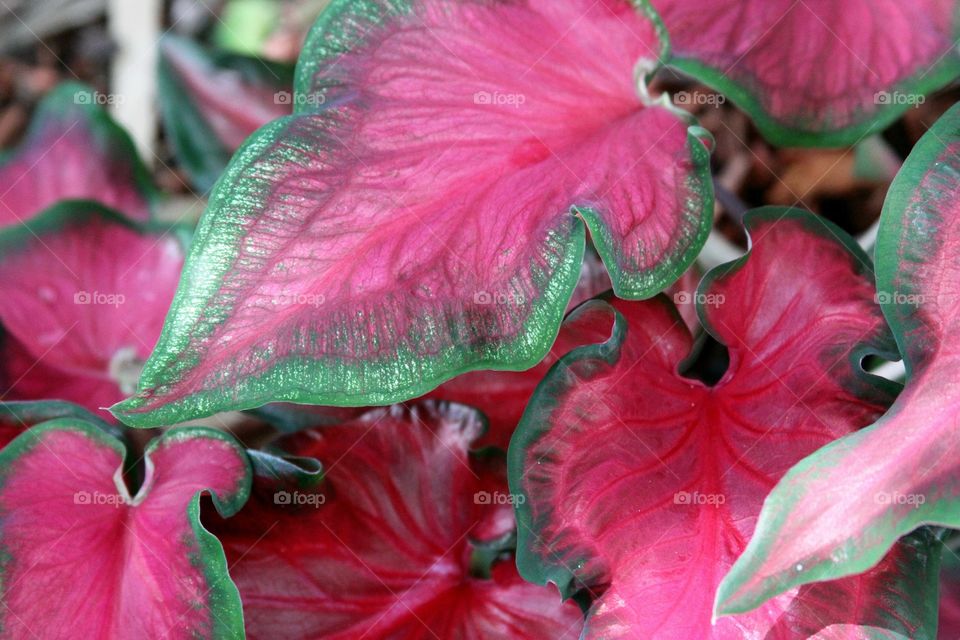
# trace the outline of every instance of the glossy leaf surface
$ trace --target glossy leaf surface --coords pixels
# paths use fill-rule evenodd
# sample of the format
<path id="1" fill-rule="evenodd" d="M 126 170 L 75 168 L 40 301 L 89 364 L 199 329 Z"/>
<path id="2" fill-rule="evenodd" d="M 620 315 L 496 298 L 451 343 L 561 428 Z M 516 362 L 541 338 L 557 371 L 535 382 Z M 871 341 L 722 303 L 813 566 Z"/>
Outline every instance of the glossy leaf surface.
<path id="1" fill-rule="evenodd" d="M 713 202 L 707 151 L 696 129 L 660 103 L 646 107 L 638 96 L 634 70 L 638 60 L 655 61 L 664 51 L 656 22 L 625 0 L 536 0 L 500 3 L 433 0 L 334 2 L 315 27 L 299 63 L 297 114 L 262 128 L 233 158 L 205 213 L 165 330 L 144 372 L 139 393 L 116 409 L 126 423 L 147 426 L 280 400 L 340 406 L 382 404 L 422 395 L 453 376 L 475 369 L 524 370 L 540 361 L 551 345 L 580 270 L 588 227 L 620 296 L 649 297 L 677 279 L 692 262 L 709 229 Z"/>
<path id="2" fill-rule="evenodd" d="M 694 342 L 674 305 L 663 296 L 643 303 L 618 300 L 587 303 L 607 310 L 607 341 L 574 350 L 556 364 L 536 392 L 510 445 L 511 490 L 526 497 L 518 503 L 518 563 L 523 575 L 536 583 L 555 582 L 567 596 L 584 587 L 597 598 L 588 616 L 585 638 L 745 638 L 868 637 L 931 638 L 937 614 L 928 604 L 936 588 L 938 561 L 929 534 L 903 544 L 884 564 L 865 576 L 789 592 L 748 615 L 711 621 L 714 589 L 749 539 L 765 494 L 792 464 L 821 445 L 871 422 L 893 398 L 894 388 L 864 374 L 858 362 L 868 352 L 889 352 L 894 346 L 874 298 L 870 263 L 849 237 L 839 241 L 842 232 L 813 215 L 795 210 L 766 209 L 747 216 L 752 246 L 749 256 L 711 271 L 700 285 L 696 302 L 705 327 L 730 350 L 730 368 L 713 388 L 677 374 Z"/>

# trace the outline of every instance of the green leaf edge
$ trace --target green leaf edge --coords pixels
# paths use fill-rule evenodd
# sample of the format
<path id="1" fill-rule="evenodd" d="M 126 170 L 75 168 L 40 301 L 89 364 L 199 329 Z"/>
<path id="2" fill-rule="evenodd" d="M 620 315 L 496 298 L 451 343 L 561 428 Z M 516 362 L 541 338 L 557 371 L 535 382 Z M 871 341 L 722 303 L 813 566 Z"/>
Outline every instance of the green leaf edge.
<path id="1" fill-rule="evenodd" d="M 220 390 L 199 392 L 144 413 L 135 413 L 145 402 L 136 396 L 111 407 L 113 414 L 127 425 L 140 428 L 176 423 L 225 410 L 248 410 L 273 402 L 289 402 L 334 406 L 385 405 L 422 395 L 447 380 L 467 372 L 481 369 L 519 371 L 535 366 L 551 346 L 559 328 L 565 308 L 576 286 L 585 247 L 585 228 L 580 216 L 571 215 L 572 220 L 563 258 L 559 260 L 553 279 L 544 287 L 546 302 L 534 307 L 527 322 L 534 327 L 503 346 L 499 356 L 480 359 L 407 384 L 390 392 L 377 391 L 346 396 L 339 392 L 304 392 L 293 385 L 288 390 L 277 392 L 281 380 L 313 379 L 328 367 L 307 361 L 300 364 L 285 359 L 256 378 L 247 378 L 227 392 Z M 697 166 L 689 179 L 699 182 L 704 198 L 699 232 L 687 250 L 673 263 L 661 263 L 648 279 L 654 284 L 631 290 L 607 248 L 599 241 L 612 278 L 621 285 L 619 294 L 629 298 L 653 295 L 678 278 L 694 262 L 712 227 L 713 193 L 708 152 L 698 136 L 699 126 L 689 126 L 688 143 Z M 244 143 L 213 190 L 205 215 L 201 219 L 195 235 L 197 248 L 204 245 L 207 239 L 217 234 L 215 217 L 208 212 L 220 209 L 229 185 L 242 174 L 248 157 L 256 157 L 258 147 L 266 141 L 277 139 L 290 120 L 301 116 L 293 115 L 267 124 Z M 143 372 L 139 392 L 158 385 L 158 378 L 165 372 L 156 355 L 168 349 L 171 341 L 170 319 L 181 307 L 190 306 L 187 283 L 202 273 L 210 274 L 217 271 L 196 266 L 191 250 L 161 337 Z M 522 348 L 536 355 L 524 358 L 513 355 Z M 164 354 L 164 361 L 176 361 L 173 351 Z M 245 398 L 241 401 L 231 401 L 226 395 Z M 405 356 L 401 353 L 391 360 L 402 360 Z M 590 223 L 590 213 L 580 215 Z M 220 269 L 220 280 L 227 270 Z"/>
<path id="2" fill-rule="evenodd" d="M 38 106 L 21 143 L 16 147 L 0 155 L 0 167 L 14 161 L 33 144 L 35 139 L 50 123 L 62 119 L 67 113 L 79 111 L 83 116 L 80 126 L 85 126 L 102 147 L 127 162 L 132 169 L 136 188 L 147 203 L 151 218 L 155 217 L 157 207 L 163 196 L 153 182 L 150 172 L 142 161 L 133 141 L 125 129 L 110 116 L 108 112 L 93 101 L 94 92 L 90 87 L 75 81 L 68 81 L 60 84 L 44 97 Z M 78 94 L 88 95 L 89 100 L 82 104 L 75 101 Z M 23 222 L 32 222 L 30 217 Z"/>
<path id="3" fill-rule="evenodd" d="M 579 378 L 567 373 L 581 362 L 593 361 L 611 366 L 619 360 L 620 350 L 628 331 L 627 321 L 616 309 L 606 302 L 607 293 L 586 301 L 570 312 L 568 318 L 595 309 L 609 310 L 612 324 L 610 337 L 604 342 L 576 348 L 564 355 L 552 366 L 536 388 L 511 438 L 507 454 L 507 474 L 510 493 L 517 497 L 514 508 L 517 528 L 516 563 L 520 575 L 529 582 L 539 585 L 555 584 L 564 600 L 590 586 L 580 580 L 566 563 L 549 560 L 535 551 L 537 545 L 531 540 L 540 535 L 535 525 L 531 507 L 531 497 L 524 487 L 525 459 L 528 450 L 549 428 L 550 417 L 556 405 L 555 398 Z"/>
<path id="4" fill-rule="evenodd" d="M 935 172 L 934 163 L 948 148 L 950 144 L 960 143 L 960 103 L 957 103 L 941 116 L 917 142 L 890 186 L 882 210 L 875 248 L 877 290 L 894 291 L 897 287 L 897 279 L 901 266 L 899 256 L 903 247 L 922 249 L 917 239 L 905 233 L 904 220 L 909 213 L 911 199 L 927 176 Z M 881 302 L 886 319 L 892 329 L 904 361 L 906 372 L 906 381 L 910 380 L 918 363 L 912 355 L 918 352 L 926 352 L 925 345 L 910 340 L 910 332 L 903 319 L 898 305 L 892 301 Z M 930 237 L 935 241 L 941 239 L 935 234 Z"/>
<path id="5" fill-rule="evenodd" d="M 308 33 L 294 72 L 294 89 L 298 98 L 295 102 L 294 111 L 296 115 L 313 112 L 317 110 L 306 98 L 312 91 L 311 86 L 312 73 L 317 63 L 308 61 L 315 49 L 329 43 L 331 33 L 336 34 L 343 31 L 347 23 L 363 24 L 369 27 L 362 33 L 364 37 L 373 32 L 375 27 L 389 17 L 409 13 L 415 0 L 340 0 L 332 0 L 320 14 Z M 671 52 L 669 34 L 661 17 L 651 4 L 651 0 L 628 0 L 638 12 L 652 21 L 656 33 L 660 41 L 660 50 L 657 57 L 658 66 L 663 65 L 669 58 Z M 352 42 L 352 47 L 362 43 L 363 39 Z M 380 2 L 388 3 L 384 9 L 379 7 Z M 319 90 L 324 93 L 331 87 L 327 86 Z"/>
<path id="6" fill-rule="evenodd" d="M 190 244 L 192 232 L 188 226 L 180 223 L 163 223 L 156 221 L 141 222 L 130 218 L 122 213 L 93 200 L 60 200 L 23 224 L 0 228 L 0 261 L 5 256 L 22 250 L 39 237 L 59 231 L 66 225 L 72 223 L 82 223 L 95 218 L 125 227 L 143 236 L 162 236 L 167 234 L 176 239 L 185 255 Z"/>
<path id="7" fill-rule="evenodd" d="M 526 451 L 547 430 L 558 389 L 564 389 L 571 383 L 564 372 L 579 362 L 592 360 L 612 365 L 619 357 L 619 350 L 625 339 L 628 329 L 625 318 L 604 300 L 608 294 L 603 294 L 575 308 L 570 315 L 579 313 L 590 305 L 602 305 L 610 309 L 614 319 L 611 337 L 603 343 L 582 346 L 568 353 L 554 364 L 537 387 L 511 439 L 508 454 L 508 477 L 511 494 L 525 497 L 514 506 L 518 529 L 517 566 L 520 573 L 526 580 L 543 586 L 549 582 L 556 584 L 565 599 L 590 585 L 581 583 L 566 565 L 549 561 L 534 551 L 530 535 L 538 535 L 531 511 L 531 497 L 524 489 L 523 482 Z M 751 210 L 743 217 L 749 238 L 750 229 L 762 223 L 776 223 L 785 218 L 801 222 L 810 231 L 840 245 L 856 258 L 859 274 L 872 275 L 871 260 L 851 236 L 828 220 L 799 208 L 770 206 Z M 894 358 L 898 356 L 891 336 L 885 335 L 876 344 L 863 342 L 850 359 L 856 384 L 862 384 L 885 395 L 896 395 L 901 385 L 864 371 L 860 363 L 863 356 L 873 354 Z M 701 324 L 715 339 L 721 342 L 715 329 L 709 325 L 703 300 L 716 280 L 742 268 L 753 253 L 749 250 L 744 256 L 711 269 L 703 277 L 697 289 L 696 311 Z"/>
<path id="8" fill-rule="evenodd" d="M 728 97 L 738 107 L 750 116 L 764 137 L 773 144 L 790 147 L 840 147 L 853 145 L 869 135 L 882 131 L 906 112 L 912 105 L 887 105 L 879 107 L 873 116 L 839 129 L 807 129 L 783 123 L 766 112 L 756 94 L 746 86 L 729 78 L 722 70 L 702 62 L 694 57 L 673 55 L 666 64 L 686 74 Z M 960 76 L 960 56 L 949 52 L 926 73 L 919 72 L 888 88 L 892 92 L 926 95 L 942 88 Z"/>
<path id="9" fill-rule="evenodd" d="M 844 571 L 832 570 L 832 565 L 825 564 L 789 579 L 766 580 L 765 595 L 739 599 L 730 604 L 731 597 L 745 577 L 752 574 L 751 568 L 767 557 L 768 544 L 762 544 L 755 533 L 744 552 L 721 582 L 716 595 L 714 610 L 717 616 L 741 613 L 751 610 L 766 600 L 793 587 L 815 581 L 834 579 L 863 572 L 875 566 L 901 537 L 923 525 L 937 525 L 960 529 L 960 515 L 944 508 L 932 509 L 938 502 L 928 506 L 929 518 L 905 517 L 892 529 L 896 538 L 883 548 L 876 545 L 866 553 L 855 554 L 849 543 L 845 548 L 847 557 L 859 557 L 859 562 L 847 563 Z M 928 174 L 933 163 L 947 147 L 945 140 L 959 141 L 956 130 L 960 125 L 960 103 L 941 117 L 916 145 L 892 184 L 884 204 L 875 252 L 877 259 L 876 272 L 878 287 L 892 286 L 898 273 L 901 223 L 907 212 L 907 204 L 916 188 Z M 900 407 L 895 403 L 887 412 L 871 425 L 822 447 L 793 466 L 777 485 L 786 482 L 788 478 L 803 474 L 816 458 L 829 454 L 835 449 L 856 447 L 858 442 L 896 416 Z M 905 326 L 898 316 L 898 306 L 890 301 L 881 305 L 898 346 L 908 355 L 911 343 Z M 767 511 L 766 502 L 756 529 L 778 531 L 783 514 L 769 525 L 765 523 Z M 906 356 L 904 360 L 907 371 L 905 388 L 909 389 L 914 364 Z M 955 131 L 952 135 L 942 135 L 949 130 Z"/>
<path id="10" fill-rule="evenodd" d="M 221 431 L 205 427 L 181 427 L 169 430 L 149 444 L 145 451 L 145 456 L 173 439 L 205 437 L 224 441 L 234 448 L 245 466 L 245 473 L 232 493 L 223 498 L 210 491 L 198 491 L 188 503 L 187 516 L 199 550 L 191 559 L 194 565 L 200 565 L 210 589 L 208 606 L 211 610 L 212 638 L 228 640 L 245 637 L 242 606 L 238 590 L 229 575 L 225 553 L 217 538 L 203 527 L 200 521 L 200 495 L 208 492 L 216 509 L 224 518 L 234 515 L 246 502 L 250 494 L 252 478 L 252 469 L 245 451 L 233 437 Z M 128 464 L 128 452 L 125 444 L 93 423 L 72 417 L 64 417 L 48 421 L 30 428 L 12 441 L 0 452 L 0 491 L 13 461 L 28 453 L 40 443 L 43 435 L 51 431 L 73 431 L 114 450 L 121 457 L 121 469 Z M 11 555 L 0 545 L 0 584 L 3 583 L 3 563 Z M 228 619 L 212 614 L 213 606 L 225 606 Z"/>

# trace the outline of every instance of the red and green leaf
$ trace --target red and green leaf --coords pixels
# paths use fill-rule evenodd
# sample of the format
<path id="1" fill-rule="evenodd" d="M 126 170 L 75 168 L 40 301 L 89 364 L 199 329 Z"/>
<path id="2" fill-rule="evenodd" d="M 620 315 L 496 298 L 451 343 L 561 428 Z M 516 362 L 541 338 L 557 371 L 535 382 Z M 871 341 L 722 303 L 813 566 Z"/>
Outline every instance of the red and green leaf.
<path id="1" fill-rule="evenodd" d="M 907 383 L 894 405 L 870 427 L 830 444 L 797 464 L 779 483 L 767 499 L 752 540 L 721 586 L 717 599 L 718 613 L 735 613 L 751 609 L 768 598 L 801 584 L 859 573 L 877 564 L 899 537 L 926 523 L 960 528 L 960 432 L 958 426 L 960 395 L 955 386 L 957 356 L 952 351 L 960 341 L 960 272 L 957 268 L 960 248 L 960 107 L 954 107 L 919 141 L 891 187 L 884 207 L 876 250 L 878 299 L 894 332 L 907 369 Z"/>
<path id="2" fill-rule="evenodd" d="M 222 542 L 243 602 L 247 637 L 302 639 L 405 638 L 578 638 L 583 617 L 575 603 L 562 604 L 557 592 L 524 582 L 505 553 L 496 551 L 499 539 L 512 528 L 512 513 L 502 460 L 471 455 L 468 451 L 485 426 L 474 411 L 461 406 L 426 402 L 408 409 L 396 406 L 372 411 L 347 424 L 299 433 L 286 443 L 294 455 L 316 457 L 326 466 L 323 484 L 295 489 L 287 485 L 272 494 L 261 491 L 233 519 L 205 519 Z"/>
<path id="3" fill-rule="evenodd" d="M 91 201 L 69 201 L 56 205 L 25 225 L 0 231 L 0 296 L 6 301 L 0 308 L 0 319 L 4 332 L 0 342 L 3 359 L 0 372 L 4 400 L 34 400 L 56 398 L 75 402 L 95 412 L 120 400 L 135 387 L 140 367 L 158 338 L 184 260 L 181 245 L 175 234 L 146 230 Z"/>
<path id="4" fill-rule="evenodd" d="M 254 58 L 209 51 L 182 36 L 167 35 L 160 42 L 159 81 L 161 104 L 166 130 L 179 162 L 189 176 L 194 186 L 203 191 L 209 190 L 225 169 L 232 155 L 255 130 L 269 122 L 292 113 L 293 67 Z"/>
<path id="5" fill-rule="evenodd" d="M 673 51 L 670 64 L 724 93 L 751 115 L 767 138 L 788 145 L 852 145 L 889 124 L 910 108 L 922 103 L 926 94 L 942 87 L 960 75 L 960 55 L 955 44 L 960 32 L 960 5 L 954 0 L 821 0 L 806 2 L 790 0 L 713 0 L 707 3 L 684 0 L 652 0 L 670 34 Z"/>
<path id="6" fill-rule="evenodd" d="M 145 481 L 133 497 L 123 479 L 124 445 L 92 424 L 71 417 L 50 421 L 26 431 L 0 453 L 0 579 L 3 585 L 0 625 L 4 637 L 87 638 L 94 640 L 120 638 L 236 638 L 242 635 L 242 615 L 237 591 L 229 579 L 222 547 L 199 523 L 200 493 L 208 490 L 217 509 L 226 516 L 237 511 L 249 496 L 250 471 L 245 452 L 227 435 L 208 429 L 173 429 L 151 444 L 145 452 Z"/>
<path id="7" fill-rule="evenodd" d="M 535 583 L 555 582 L 567 596 L 585 588 L 595 599 L 588 617 L 584 638 L 735 638 L 860 637 L 871 632 L 897 638 L 932 638 L 937 614 L 929 604 L 936 589 L 938 558 L 928 533 L 901 544 L 885 563 L 864 576 L 790 592 L 747 616 L 712 621 L 713 594 L 723 574 L 746 545 L 767 492 L 791 465 L 818 447 L 869 423 L 891 402 L 897 389 L 864 373 L 859 362 L 868 353 L 890 353 L 894 346 L 874 296 L 870 261 L 843 232 L 811 214 L 795 210 L 766 209 L 747 215 L 752 247 L 747 257 L 710 271 L 695 297 L 704 326 L 729 349 L 730 368 L 714 387 L 678 373 L 694 347 L 694 339 L 673 304 L 664 296 L 645 302 L 595 301 L 587 304 L 606 311 L 606 341 L 577 349 L 560 359 L 537 390 L 510 445 L 510 482 L 518 501 L 518 564 L 523 575 Z"/>
<path id="8" fill-rule="evenodd" d="M 337 0 L 319 20 L 300 59 L 295 115 L 266 125 L 239 150 L 219 183 L 204 215 L 165 329 L 144 371 L 139 393 L 114 409 L 129 425 L 148 426 L 278 401 L 344 406 L 383 404 L 422 395 L 456 375 L 477 369 L 524 370 L 540 362 L 552 343 L 579 274 L 588 228 L 620 296 L 649 297 L 676 280 L 693 260 L 710 228 L 712 189 L 703 132 L 660 103 L 646 104 L 638 97 L 634 70 L 639 59 L 648 68 L 666 51 L 657 22 L 626 0 L 586 0 L 491 3 L 436 0 Z"/>
<path id="9" fill-rule="evenodd" d="M 136 219 L 145 220 L 150 217 L 151 206 L 158 196 L 128 134 L 110 118 L 99 102 L 105 96 L 76 83 L 62 83 L 40 104 L 25 138 L 18 148 L 0 159 L 0 183 L 3 187 L 0 197 L 0 227 L 25 223 L 58 201 L 68 199 L 94 200 Z"/>

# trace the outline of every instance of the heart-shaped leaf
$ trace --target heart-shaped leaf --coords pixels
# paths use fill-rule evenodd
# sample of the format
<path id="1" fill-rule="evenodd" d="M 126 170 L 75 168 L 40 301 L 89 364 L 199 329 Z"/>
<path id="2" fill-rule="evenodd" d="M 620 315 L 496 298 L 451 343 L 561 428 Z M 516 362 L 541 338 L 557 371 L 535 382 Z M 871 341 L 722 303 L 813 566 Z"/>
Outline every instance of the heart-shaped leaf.
<path id="1" fill-rule="evenodd" d="M 620 296 L 647 297 L 675 281 L 692 261 L 709 231 L 713 202 L 708 153 L 697 129 L 660 102 L 645 104 L 634 80 L 665 52 L 656 21 L 626 0 L 539 0 L 524 3 L 452 2 L 445 0 L 337 0 L 319 20 L 300 60 L 295 116 L 265 126 L 239 150 L 215 190 L 202 221 L 165 329 L 144 371 L 139 394 L 114 409 L 130 425 L 147 426 L 280 400 L 340 406 L 382 404 L 422 395 L 453 376 L 475 369 L 525 370 L 539 362 L 550 348 L 579 273 L 587 225 Z"/>
<path id="2" fill-rule="evenodd" d="M 813 586 L 778 598 L 749 616 L 711 621 L 714 588 L 749 539 L 765 493 L 792 464 L 821 445 L 872 421 L 892 399 L 895 388 L 864 373 L 859 363 L 865 353 L 892 351 L 893 345 L 878 305 L 873 301 L 872 270 L 865 255 L 842 231 L 807 212 L 770 208 L 749 214 L 746 220 L 752 242 L 750 255 L 709 272 L 695 296 L 704 326 L 730 350 L 730 368 L 713 388 L 677 373 L 695 343 L 673 304 L 664 296 L 643 303 L 617 300 L 586 303 L 607 310 L 607 341 L 576 349 L 556 363 L 536 392 L 510 445 L 510 485 L 518 500 L 518 564 L 523 575 L 536 583 L 555 582 L 567 596 L 584 587 L 596 598 L 588 616 L 585 638 L 794 638 L 870 629 L 898 638 L 931 638 L 937 615 L 928 604 L 936 590 L 938 560 L 929 533 L 901 545 L 885 564 L 867 575 L 842 582 Z"/>
<path id="3" fill-rule="evenodd" d="M 562 604 L 556 591 L 524 582 L 496 543 L 514 524 L 502 459 L 469 455 L 469 448 L 484 427 L 476 412 L 455 405 L 424 403 L 409 408 L 395 407 L 375 410 L 347 424 L 299 433 L 287 444 L 296 455 L 315 457 L 326 465 L 323 485 L 299 490 L 284 486 L 271 495 L 260 493 L 233 519 L 205 519 L 222 542 L 243 601 L 248 637 L 297 639 L 410 638 L 578 638 L 583 617 L 574 603 Z"/>
<path id="4" fill-rule="evenodd" d="M 262 125 L 292 112 L 293 68 L 250 57 L 210 52 L 186 38 L 168 34 L 161 40 L 159 72 L 160 100 L 166 130 L 179 161 L 195 187 L 203 191 L 209 190 L 225 169 L 232 155 L 247 137 Z"/>
<path id="5" fill-rule="evenodd" d="M 145 480 L 132 497 L 123 479 L 124 446 L 88 422 L 66 417 L 31 428 L 0 452 L 0 546 L 0 580 L 2 584 L 0 623 L 4 637 L 87 638 L 94 640 L 120 638 L 242 638 L 242 617 L 238 593 L 229 579 L 222 547 L 199 523 L 200 492 L 209 491 L 218 510 L 226 516 L 237 511 L 248 497 L 251 471 L 243 449 L 222 432 L 196 428 L 171 430 L 148 447 L 145 454 Z"/>
<path id="6" fill-rule="evenodd" d="M 57 398 L 72 401 L 96 412 L 120 400 L 135 387 L 140 368 L 159 335 L 183 261 L 183 249 L 174 234 L 149 231 L 90 201 L 67 201 L 54 206 L 26 225 L 0 231 L 0 296 L 6 302 L 0 306 L 0 322 L 3 328 L 1 376 L 3 399 L 20 400 Z"/>
<path id="7" fill-rule="evenodd" d="M 706 3 L 683 0 L 651 0 L 667 25 L 674 51 L 670 64 L 719 90 L 749 113 L 767 138 L 785 145 L 849 145 L 888 125 L 908 109 L 922 103 L 926 94 L 943 86 L 960 75 L 960 56 L 957 46 L 960 7 L 956 0 L 839 0 L 716 0 Z"/>
<path id="8" fill-rule="evenodd" d="M 895 403 L 874 425 L 825 447 L 798 464 L 785 476 L 768 497 L 752 540 L 721 586 L 716 603 L 720 614 L 749 610 L 770 597 L 800 584 L 858 573 L 876 564 L 899 537 L 928 522 L 960 529 L 960 487 L 958 483 L 960 391 L 955 387 L 956 359 L 952 350 L 960 341 L 960 243 L 960 106 L 955 106 L 919 141 L 893 184 L 885 202 L 876 250 L 878 298 L 894 331 L 907 368 L 907 384 Z"/>
<path id="9" fill-rule="evenodd" d="M 109 117 L 102 105 L 110 96 L 96 92 L 76 83 L 63 83 L 48 95 L 40 105 L 25 138 L 18 148 L 0 161 L 0 227 L 24 223 L 58 201 L 66 199 L 90 199 L 121 211 L 135 219 L 149 219 L 151 206 L 158 194 L 127 133 Z"/>

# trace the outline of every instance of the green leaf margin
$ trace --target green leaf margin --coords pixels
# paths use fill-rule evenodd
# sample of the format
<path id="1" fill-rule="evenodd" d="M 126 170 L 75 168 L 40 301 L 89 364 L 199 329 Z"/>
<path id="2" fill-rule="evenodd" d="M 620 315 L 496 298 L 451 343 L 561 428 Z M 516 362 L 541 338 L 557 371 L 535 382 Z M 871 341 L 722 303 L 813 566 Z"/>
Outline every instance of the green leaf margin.
<path id="1" fill-rule="evenodd" d="M 209 606 L 213 628 L 212 638 L 219 640 L 232 640 L 245 637 L 242 606 L 238 590 L 229 576 L 225 553 L 218 539 L 203 527 L 200 521 L 200 496 L 206 491 L 198 491 L 188 503 L 187 516 L 199 550 L 191 556 L 192 565 L 201 567 L 209 588 Z M 22 433 L 0 452 L 0 491 L 5 483 L 13 461 L 28 453 L 42 442 L 43 435 L 51 431 L 73 431 L 97 443 L 112 448 L 121 458 L 121 469 L 128 466 L 128 453 L 126 445 L 94 423 L 71 417 L 63 417 L 39 424 Z M 213 492 L 208 492 L 217 511 L 224 517 L 234 516 L 246 502 L 250 494 L 253 474 L 246 452 L 233 437 L 220 430 L 203 427 L 183 427 L 169 430 L 149 444 L 145 451 L 144 457 L 173 440 L 181 440 L 193 438 L 211 438 L 225 442 L 235 449 L 245 465 L 245 472 L 234 490 L 225 496 L 220 496 Z M 0 584 L 3 584 L 3 566 L 11 557 L 0 541 Z M 213 613 L 215 607 L 222 615 Z"/>
<path id="2" fill-rule="evenodd" d="M 315 23 L 296 69 L 295 115 L 276 120 L 260 129 L 241 146 L 214 188 L 207 209 L 198 226 L 195 245 L 186 262 L 181 281 L 160 338 L 142 373 L 138 394 L 110 408 L 113 414 L 127 425 L 140 428 L 177 423 L 226 410 L 250 410 L 275 401 L 332 406 L 385 405 L 423 395 L 445 381 L 469 371 L 482 369 L 516 371 L 532 368 L 546 354 L 557 335 L 564 311 L 577 283 L 586 240 L 585 224 L 596 234 L 598 245 L 620 295 L 633 298 L 651 297 L 681 276 L 697 257 L 712 227 L 713 193 L 709 152 L 703 142 L 705 131 L 697 125 L 688 125 L 688 144 L 695 166 L 689 177 L 703 196 L 699 228 L 689 247 L 671 263 L 662 263 L 636 287 L 614 262 L 603 224 L 589 211 L 571 207 L 564 238 L 555 232 L 549 242 L 561 258 L 557 260 L 554 277 L 541 285 L 541 303 L 533 307 L 526 325 L 532 328 L 499 347 L 496 354 L 463 358 L 463 348 L 450 348 L 444 355 L 431 357 L 427 375 L 412 376 L 403 384 L 398 384 L 388 364 L 420 357 L 402 350 L 376 367 L 376 381 L 368 373 L 363 385 L 372 391 L 352 393 L 322 389 L 350 387 L 357 376 L 356 370 L 306 358 L 282 360 L 258 376 L 248 376 L 231 388 L 201 391 L 143 412 L 145 391 L 164 386 L 174 376 L 197 365 L 184 356 L 190 339 L 179 330 L 181 310 L 198 308 L 210 300 L 229 269 L 228 261 L 207 258 L 201 263 L 199 248 L 214 244 L 228 254 L 242 239 L 239 223 L 231 229 L 219 228 L 219 213 L 228 209 L 234 221 L 254 216 L 259 203 L 248 198 L 241 209 L 232 200 L 231 188 L 250 175 L 263 150 L 283 138 L 288 126 L 300 117 L 335 117 L 336 109 L 325 109 L 323 114 L 303 111 L 312 103 L 303 87 L 309 80 L 311 54 L 335 45 L 337 36 L 328 30 L 384 19 L 379 4 L 363 0 L 335 0 Z M 670 46 L 659 18 L 646 0 L 632 0 L 637 8 L 650 17 L 663 38 L 661 56 L 665 58 Z M 393 11 L 403 11 L 411 0 L 389 0 Z M 303 390 L 294 380 L 313 380 L 311 390 Z"/>
<path id="3" fill-rule="evenodd" d="M 888 105 L 879 107 L 874 115 L 854 124 L 837 129 L 806 129 L 798 126 L 786 124 L 767 113 L 756 93 L 746 86 L 733 80 L 722 70 L 705 63 L 692 56 L 671 55 L 667 62 L 669 66 L 689 76 L 728 97 L 736 106 L 749 115 L 765 139 L 775 145 L 787 147 L 841 147 L 853 145 L 870 135 L 881 132 L 905 113 L 912 105 Z M 955 46 L 925 73 L 918 73 L 888 88 L 890 92 L 927 95 L 944 87 L 960 76 L 960 59 Z M 955 19 L 954 42 L 960 35 L 960 6 Z"/>

